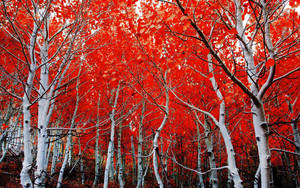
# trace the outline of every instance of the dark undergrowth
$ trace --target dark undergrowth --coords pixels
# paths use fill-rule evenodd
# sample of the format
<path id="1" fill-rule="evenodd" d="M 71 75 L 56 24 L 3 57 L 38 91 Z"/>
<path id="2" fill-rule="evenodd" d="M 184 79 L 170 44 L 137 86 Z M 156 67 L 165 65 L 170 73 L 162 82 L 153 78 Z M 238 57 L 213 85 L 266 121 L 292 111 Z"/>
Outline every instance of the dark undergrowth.
<path id="1" fill-rule="evenodd" d="M 80 172 L 79 163 L 74 163 L 72 167 L 66 167 L 64 177 L 62 188 L 85 188 L 92 187 L 93 182 L 95 174 L 94 171 L 94 160 L 90 159 L 84 159 L 84 176 L 85 178 L 84 185 L 81 184 L 82 173 Z M 15 156 L 8 153 L 5 158 L 0 164 L 0 188 L 8 188 L 21 187 L 19 175 L 22 167 L 22 156 Z M 274 188 L 296 188 L 295 181 L 296 174 L 289 174 L 285 171 L 283 167 L 277 167 L 273 168 L 274 184 Z M 171 174 L 168 178 L 169 184 L 170 185 L 165 187 L 187 187 L 192 188 L 196 187 L 197 178 L 192 178 L 185 174 L 186 175 L 181 176 L 185 178 L 177 178 L 176 182 Z M 51 176 L 47 175 L 46 183 L 45 188 L 55 188 L 57 184 L 58 174 L 61 163 L 58 163 L 57 166 L 56 173 Z M 145 188 L 151 188 L 158 187 L 153 173 L 150 168 L 150 170 L 145 178 Z M 132 172 L 126 172 L 124 177 L 125 181 L 125 187 L 131 188 L 132 187 L 136 187 L 134 177 Z M 244 187 L 253 187 L 253 178 L 250 178 L 252 174 L 247 175 L 246 173 L 243 173 Z M 219 173 L 219 187 L 223 188 L 227 187 L 226 173 Z M 104 165 L 100 172 L 99 183 L 95 188 L 103 188 L 104 169 Z M 115 175 L 115 178 L 110 182 L 109 187 L 112 188 L 118 188 L 117 175 Z M 33 169 L 30 173 L 33 179 Z M 206 187 L 210 187 L 209 186 L 208 182 L 205 183 Z M 298 183 L 300 180 L 298 177 Z"/>

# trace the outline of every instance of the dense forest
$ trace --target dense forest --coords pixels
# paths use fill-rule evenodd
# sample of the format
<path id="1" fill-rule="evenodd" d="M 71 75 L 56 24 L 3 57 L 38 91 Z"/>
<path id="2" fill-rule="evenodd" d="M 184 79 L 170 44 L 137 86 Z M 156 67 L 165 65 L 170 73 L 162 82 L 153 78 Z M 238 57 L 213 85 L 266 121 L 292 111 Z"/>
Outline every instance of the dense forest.
<path id="1" fill-rule="evenodd" d="M 2 0 L 0 6 L 0 187 L 24 187 L 28 188 L 57 187 L 150 187 L 195 187 L 199 188 L 210 187 L 256 187 L 268 188 L 275 187 L 300 187 L 300 139 L 298 126 L 300 118 L 300 75 L 299 0 L 66 0 L 62 1 L 44 0 Z"/>

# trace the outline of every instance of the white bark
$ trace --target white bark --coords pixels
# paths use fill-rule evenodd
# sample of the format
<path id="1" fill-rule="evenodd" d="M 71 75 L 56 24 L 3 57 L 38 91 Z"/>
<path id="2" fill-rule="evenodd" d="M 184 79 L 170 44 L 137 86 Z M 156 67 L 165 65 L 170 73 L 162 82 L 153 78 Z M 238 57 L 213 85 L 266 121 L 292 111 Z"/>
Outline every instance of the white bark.
<path id="1" fill-rule="evenodd" d="M 208 120 L 209 119 L 205 118 L 204 126 L 205 130 L 205 142 L 207 147 L 207 151 L 209 156 L 209 159 L 210 169 L 212 169 L 210 175 L 210 183 L 212 188 L 217 188 L 218 186 L 218 179 L 216 167 L 216 162 L 214 153 L 213 142 L 213 134 L 212 136 L 210 125 L 208 125 Z"/>
<path id="2" fill-rule="evenodd" d="M 93 184 L 94 188 L 98 183 L 98 181 L 100 174 L 99 169 L 100 171 L 100 161 L 99 144 L 99 134 L 100 134 L 99 130 L 100 116 L 99 118 L 100 101 L 100 95 L 98 99 L 97 110 L 97 114 L 96 131 L 96 136 L 95 153 L 95 176 Z"/>
<path id="3" fill-rule="evenodd" d="M 261 183 L 262 187 L 266 188 L 270 187 L 270 180 L 271 182 L 270 173 L 270 152 L 268 143 L 267 130 L 267 124 L 265 118 L 264 110 L 263 108 L 263 104 L 261 104 L 260 108 L 255 105 L 253 105 L 252 109 L 253 117 L 253 121 L 256 139 L 258 148 L 260 163 Z"/>
<path id="4" fill-rule="evenodd" d="M 201 172 L 201 147 L 200 136 L 200 132 L 198 124 L 197 125 L 197 170 L 200 172 Z M 204 188 L 204 182 L 202 174 L 200 173 L 198 173 L 198 175 L 197 188 L 202 187 L 200 188 Z"/>
<path id="5" fill-rule="evenodd" d="M 114 169 L 115 165 L 114 157 L 115 151 L 114 153 L 115 147 L 113 142 L 112 145 L 111 152 L 112 150 L 111 155 L 111 160 L 110 160 L 111 162 L 109 174 L 109 178 L 111 182 L 112 181 L 114 180 L 115 171 L 115 167 Z"/>
<path id="6" fill-rule="evenodd" d="M 252 100 L 252 106 L 251 110 L 253 115 L 253 122 L 258 150 L 260 164 L 261 182 L 261 186 L 265 188 L 269 188 L 271 180 L 270 163 L 270 155 L 271 157 L 268 141 L 268 129 L 263 105 L 262 100 L 263 95 L 272 82 L 275 71 L 275 66 L 271 67 L 268 79 L 259 92 L 255 81 L 257 74 L 256 68 L 254 63 L 254 59 L 251 45 L 246 43 L 240 41 L 240 45 L 244 54 L 244 57 L 247 63 L 247 67 L 248 81 L 250 83 L 250 87 L 251 93 L 256 97 L 255 99 L 251 98 Z M 239 0 L 234 0 L 236 8 L 236 27 L 238 34 L 244 42 L 246 41 L 244 34 L 244 29 L 242 17 L 242 8 L 241 4 Z M 265 38 L 267 47 L 269 50 L 271 58 L 273 58 L 274 52 L 271 41 L 270 36 L 269 24 L 266 11 L 267 8 L 264 2 L 262 2 L 265 25 Z"/>
<path id="7" fill-rule="evenodd" d="M 29 170 L 30 170 L 32 166 L 31 139 L 31 132 L 30 134 L 31 126 L 31 120 L 30 103 L 28 98 L 27 95 L 29 96 L 31 91 L 29 93 L 25 91 L 26 93 L 23 98 L 23 105 L 22 103 L 23 109 L 23 127 L 24 147 L 24 158 L 22 166 L 22 170 L 20 176 L 22 186 L 25 187 L 31 188 L 33 185 L 30 178 L 29 174 Z M 29 75 L 27 83 L 30 83 L 25 87 L 32 87 L 33 79 L 34 76 L 32 72 L 30 72 Z M 33 71 L 35 71 L 34 68 Z"/>
<path id="8" fill-rule="evenodd" d="M 153 142 L 153 151 L 154 149 L 153 156 L 153 166 L 156 179 L 158 184 L 160 188 L 163 188 L 164 186 L 164 185 L 159 173 L 158 161 L 157 157 L 159 154 L 158 141 L 160 134 L 161 131 L 165 125 L 167 121 L 169 113 L 169 97 L 168 88 L 164 88 L 166 89 L 166 103 L 164 107 L 165 113 L 163 120 L 161 124 L 157 130 L 156 130 Z"/>
<path id="9" fill-rule="evenodd" d="M 71 134 L 70 145 L 70 149 L 68 155 L 69 155 L 68 158 L 68 166 L 72 166 L 72 162 L 73 150 L 73 138 L 71 137 L 73 137 Z"/>
<path id="10" fill-rule="evenodd" d="M 134 140 L 133 135 L 130 136 L 131 142 L 132 157 L 133 171 L 133 177 L 132 175 L 133 180 L 133 184 L 135 183 L 136 171 L 136 166 L 135 151 Z M 129 123 L 129 127 L 131 131 L 133 131 L 132 126 L 132 121 Z"/>
<path id="11" fill-rule="evenodd" d="M 80 140 L 78 139 L 79 154 L 80 162 L 80 166 L 81 180 L 81 184 L 84 185 L 85 181 L 84 168 L 83 163 L 83 159 L 81 147 Z"/>
<path id="12" fill-rule="evenodd" d="M 80 97 L 79 96 L 79 87 L 80 83 L 79 76 L 81 72 L 82 64 L 80 64 L 77 80 L 76 87 L 76 102 L 75 107 L 71 121 L 70 129 L 68 132 L 67 142 L 65 150 L 65 154 L 62 166 L 61 167 L 58 179 L 57 188 L 60 188 L 62 184 L 63 177 L 64 171 L 68 161 L 69 152 L 71 144 L 72 134 L 72 130 L 75 124 L 75 120 L 77 115 L 77 112 L 79 104 Z"/>
<path id="13" fill-rule="evenodd" d="M 68 154 L 70 149 L 71 141 L 70 143 L 71 137 L 71 132 L 70 130 L 68 134 L 67 143 L 65 149 L 64 158 L 59 174 L 57 185 L 57 188 L 60 188 L 62 184 L 63 177 L 64 171 L 68 161 L 68 156 L 69 156 Z"/>
<path id="14" fill-rule="evenodd" d="M 118 142 L 118 150 L 117 159 L 118 165 L 117 165 L 119 169 L 117 170 L 119 170 L 118 175 L 118 177 L 120 188 L 123 188 L 125 184 L 124 180 L 123 179 L 123 165 L 122 161 L 121 148 L 121 142 L 122 130 L 122 126 L 120 123 L 119 127 Z"/>
<path id="15" fill-rule="evenodd" d="M 38 109 L 38 143 L 36 163 L 37 168 L 35 172 L 35 187 L 43 187 L 45 186 L 46 168 L 45 164 L 48 164 L 46 163 L 47 153 L 47 145 L 48 137 L 46 128 L 48 127 L 47 120 L 48 107 L 47 103 L 49 99 L 47 94 L 49 74 L 49 66 L 47 62 L 48 60 L 48 51 L 49 49 L 48 38 L 46 33 L 48 32 L 48 16 L 46 16 L 44 26 L 44 43 L 41 49 L 41 59 L 42 64 L 40 72 L 40 79 Z"/>
<path id="16" fill-rule="evenodd" d="M 137 188 L 139 188 L 143 187 L 143 160 L 142 156 L 143 152 L 143 124 L 144 116 L 146 108 L 146 104 L 144 99 L 141 113 L 140 118 L 138 137 L 138 173 L 137 180 L 138 178 L 137 184 Z"/>
<path id="17" fill-rule="evenodd" d="M 31 126 L 31 121 L 30 102 L 30 98 L 33 85 L 33 81 L 35 76 L 36 70 L 36 60 L 34 56 L 35 52 L 35 44 L 37 36 L 38 28 L 35 22 L 34 24 L 33 31 L 30 40 L 30 45 L 29 49 L 30 59 L 31 62 L 27 80 L 25 87 L 25 89 L 22 103 L 23 111 L 23 121 L 24 153 L 24 158 L 20 175 L 21 185 L 24 187 L 30 188 L 33 187 L 32 181 L 31 181 L 30 177 L 29 172 L 32 166 L 32 157 L 31 148 L 32 150 L 31 141 L 31 132 L 30 134 Z"/>
<path id="18" fill-rule="evenodd" d="M 218 126 L 222 135 L 225 145 L 227 154 L 228 168 L 230 172 L 230 176 L 231 176 L 234 183 L 234 187 L 239 188 L 243 187 L 242 185 L 242 181 L 239 174 L 238 169 L 236 165 L 235 154 L 233 146 L 231 140 L 231 138 L 225 125 L 225 102 L 222 94 L 219 89 L 218 85 L 215 79 L 213 72 L 213 67 L 211 55 L 210 53 L 208 56 L 209 67 L 209 71 L 212 72 L 212 76 L 213 75 L 210 79 L 210 80 L 215 91 L 220 101 L 222 101 L 219 107 L 219 117 Z"/>
<path id="19" fill-rule="evenodd" d="M 53 153 L 51 166 L 50 175 L 53 175 L 55 173 L 56 167 L 56 163 L 58 159 L 60 151 L 60 150 L 62 144 L 60 139 L 56 140 L 55 140 L 53 149 Z M 57 133 L 55 134 L 60 135 L 61 133 L 61 131 L 58 130 L 54 132 Z M 57 139 L 56 136 L 55 139 Z"/>
<path id="20" fill-rule="evenodd" d="M 115 130 L 115 115 L 118 98 L 119 97 L 120 83 L 117 88 L 116 93 L 115 99 L 112 111 L 110 115 L 111 123 L 111 130 L 109 144 L 107 156 L 106 166 L 105 168 L 104 183 L 103 187 L 106 188 L 108 187 L 109 173 L 111 169 L 112 160 L 113 146 Z"/>
<path id="21" fill-rule="evenodd" d="M 257 170 L 255 174 L 254 187 L 254 188 L 258 188 L 260 186 L 258 186 L 260 175 L 260 165 L 259 165 Z"/>
<path id="22" fill-rule="evenodd" d="M 298 169 L 300 166 L 300 139 L 298 126 L 296 120 L 292 120 L 291 126 L 292 126 L 294 138 L 295 144 L 295 153 L 297 154 L 296 158 L 297 158 Z"/>

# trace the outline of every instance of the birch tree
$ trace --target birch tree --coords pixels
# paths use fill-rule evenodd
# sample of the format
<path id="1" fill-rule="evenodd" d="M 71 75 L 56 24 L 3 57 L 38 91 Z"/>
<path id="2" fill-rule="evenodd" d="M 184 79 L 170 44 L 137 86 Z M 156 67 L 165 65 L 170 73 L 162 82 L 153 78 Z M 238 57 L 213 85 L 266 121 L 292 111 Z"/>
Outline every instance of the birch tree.
<path id="1" fill-rule="evenodd" d="M 143 157 L 142 159 L 143 151 L 143 130 L 144 118 L 146 107 L 146 103 L 144 99 L 142 102 L 142 109 L 140 117 L 139 127 L 138 132 L 138 167 L 137 184 L 137 188 L 143 187 L 143 177 L 144 179 L 143 172 Z"/>
<path id="2" fill-rule="evenodd" d="M 96 136 L 95 153 L 95 176 L 93 184 L 93 186 L 96 186 L 98 184 L 98 180 L 100 175 L 99 173 L 100 167 L 100 161 L 99 144 L 99 138 L 100 140 L 99 136 L 100 132 L 99 134 L 99 127 L 100 119 L 99 115 L 100 105 L 100 96 L 99 96 L 97 104 L 97 114 L 96 131 Z"/>
<path id="3" fill-rule="evenodd" d="M 109 174 L 111 169 L 112 159 L 113 147 L 114 143 L 115 125 L 116 127 L 115 118 L 116 108 L 118 103 L 118 99 L 120 90 L 120 84 L 119 84 L 116 90 L 114 103 L 113 104 L 113 108 L 110 114 L 111 126 L 110 137 L 108 149 L 107 154 L 107 159 L 105 168 L 104 183 L 103 187 L 106 188 L 108 187 Z"/>
<path id="4" fill-rule="evenodd" d="M 72 133 L 73 129 L 75 126 L 75 122 L 77 115 L 78 108 L 80 100 L 79 92 L 79 88 L 80 82 L 79 78 L 81 71 L 82 67 L 81 66 L 82 65 L 81 63 L 79 70 L 77 79 L 76 88 L 76 102 L 74 110 L 71 121 L 70 128 L 68 132 L 67 138 L 67 142 L 66 144 L 64 156 L 63 162 L 60 170 L 57 184 L 57 188 L 60 188 L 62 184 L 63 177 L 65 168 L 67 164 L 69 156 L 70 146 L 71 148 Z"/>
<path id="5" fill-rule="evenodd" d="M 157 157 L 161 156 L 160 155 L 159 150 L 158 140 L 161 132 L 164 126 L 166 125 L 169 113 L 169 88 L 165 85 L 164 84 L 165 94 L 165 104 L 163 107 L 164 116 L 162 121 L 159 127 L 156 129 L 153 141 L 153 163 L 154 173 L 158 184 L 160 188 L 163 188 L 164 186 L 163 182 L 160 176 L 159 171 L 158 161 Z M 163 80 L 163 83 L 166 84 L 167 77 L 167 73 L 165 73 L 165 76 Z M 161 158 L 160 159 L 161 161 Z"/>
<path id="6" fill-rule="evenodd" d="M 186 9 L 187 2 L 176 0 L 176 2 L 166 2 L 175 7 L 182 13 L 183 19 L 196 34 L 188 35 L 179 32 L 175 33 L 185 37 L 192 38 L 200 42 L 207 51 L 205 51 L 211 54 L 215 63 L 222 69 L 224 74 L 237 86 L 238 86 L 251 101 L 251 107 L 252 119 L 258 150 L 260 165 L 261 183 L 262 187 L 270 187 L 271 178 L 270 165 L 270 160 L 271 156 L 268 139 L 268 124 L 264 108 L 263 97 L 272 84 L 300 70 L 299 66 L 295 66 L 284 73 L 283 75 L 275 77 L 275 72 L 278 62 L 284 57 L 292 57 L 299 52 L 294 48 L 300 43 L 297 41 L 287 41 L 287 36 L 292 37 L 296 37 L 295 33 L 298 29 L 294 26 L 291 27 L 290 31 L 286 33 L 282 32 L 283 38 L 277 37 L 276 42 L 272 41 L 272 37 L 271 26 L 283 16 L 283 12 L 290 13 L 286 8 L 286 2 L 278 2 L 271 4 L 265 1 L 259 1 L 251 2 L 243 7 L 242 3 L 238 0 L 233 1 L 234 10 L 230 8 L 231 2 L 225 3 L 220 2 L 214 5 L 210 4 L 209 7 L 215 6 L 220 8 L 218 10 L 214 9 L 205 9 L 212 16 L 216 16 L 213 20 L 212 24 L 208 27 L 202 19 L 198 19 L 195 10 L 198 4 L 193 2 L 195 6 L 190 9 Z M 243 72 L 247 75 L 247 81 L 241 80 L 243 79 L 235 74 L 237 58 L 233 55 L 232 61 L 228 62 L 226 56 L 218 49 L 227 47 L 235 55 L 233 47 L 224 43 L 212 43 L 220 38 L 216 37 L 211 36 L 222 30 L 221 25 L 232 30 L 233 39 L 230 39 L 229 35 L 225 35 L 224 40 L 233 41 L 241 47 L 242 57 L 244 60 Z M 260 53 L 261 57 L 258 63 L 255 58 L 256 54 L 253 49 L 257 50 L 262 49 Z M 262 70 L 267 70 L 267 76 L 262 76 Z M 212 31 L 207 34 L 206 28 Z M 229 67 L 230 62 L 233 67 L 231 70 Z M 258 44 L 264 48 L 261 48 L 254 45 Z M 221 20 L 219 27 L 217 19 Z M 245 17 L 247 12 L 250 18 Z M 273 31 L 273 40 L 275 34 Z M 233 11 L 232 15 L 230 11 Z M 277 15 L 273 18 L 271 17 Z"/>
<path id="7" fill-rule="evenodd" d="M 37 153 L 36 164 L 37 168 L 34 173 L 35 179 L 35 187 L 45 187 L 46 166 L 47 162 L 48 140 L 47 129 L 53 109 L 55 99 L 59 93 L 59 89 L 72 59 L 74 51 L 81 45 L 75 47 L 75 41 L 77 41 L 85 25 L 80 16 L 83 10 L 83 5 L 79 9 L 78 15 L 74 20 L 58 29 L 54 34 L 50 30 L 50 22 L 53 21 L 53 15 L 54 13 L 52 9 L 55 5 L 50 0 L 43 3 L 32 1 L 30 3 L 20 2 L 18 10 L 14 13 L 12 12 L 16 2 L 8 3 L 3 0 L 2 5 L 6 20 L 9 24 L 5 27 L 1 28 L 9 36 L 19 44 L 22 52 L 22 57 L 15 54 L 5 47 L 1 46 L 6 52 L 19 62 L 24 63 L 28 70 L 27 79 L 25 83 L 19 82 L 24 85 L 23 97 L 14 96 L 22 101 L 23 113 L 24 156 L 23 167 L 20 175 L 21 179 L 21 183 L 23 187 L 33 187 L 33 184 L 28 173 L 32 166 L 33 157 L 31 151 L 32 148 L 31 143 L 31 109 L 34 104 L 38 103 L 38 119 L 37 124 L 38 130 L 37 137 Z M 27 24 L 31 25 L 29 32 L 16 21 L 20 16 L 19 11 L 23 12 L 27 22 L 32 22 Z M 50 69 L 58 65 L 57 70 L 50 81 Z M 23 35 L 24 32 L 30 33 L 29 41 Z M 56 39 L 58 41 L 62 39 L 57 45 L 54 45 Z M 37 96 L 32 93 L 33 90 L 37 92 Z M 35 73 L 39 71 L 39 78 Z M 50 49 L 52 53 L 49 55 Z M 35 83 L 35 78 L 38 83 Z"/>

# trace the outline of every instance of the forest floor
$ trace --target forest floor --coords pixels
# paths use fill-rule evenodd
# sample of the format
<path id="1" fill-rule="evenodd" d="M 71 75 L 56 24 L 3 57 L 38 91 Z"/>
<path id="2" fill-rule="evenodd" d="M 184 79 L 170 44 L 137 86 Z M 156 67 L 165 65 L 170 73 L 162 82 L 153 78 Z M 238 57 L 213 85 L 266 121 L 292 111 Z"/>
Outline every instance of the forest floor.
<path id="1" fill-rule="evenodd" d="M 20 180 L 20 173 L 22 168 L 22 164 L 23 156 L 16 156 L 8 153 L 4 159 L 0 164 L 0 188 L 17 188 L 21 187 Z M 72 167 L 66 167 L 63 182 L 62 188 L 88 188 L 92 187 L 93 181 L 95 176 L 94 169 L 94 159 L 84 159 L 84 163 L 85 171 L 84 169 L 85 182 L 83 186 L 81 183 L 81 174 L 78 165 L 71 171 Z M 296 188 L 293 183 L 292 177 L 284 176 L 280 173 L 276 172 L 274 179 L 274 187 L 279 188 Z M 46 188 L 55 188 L 57 184 L 58 174 L 61 163 L 58 163 L 57 166 L 56 173 L 51 176 L 47 176 L 46 182 Z M 150 176 L 145 178 L 145 188 L 156 188 L 156 181 L 154 176 Z M 133 182 L 132 176 L 128 175 L 125 179 L 125 188 L 131 188 L 136 186 Z M 102 182 L 103 182 L 104 173 L 102 169 L 100 172 L 99 184 L 94 188 L 102 188 L 103 186 Z M 118 188 L 119 185 L 116 178 L 112 183 L 111 181 L 108 187 L 111 188 Z M 172 188 L 179 187 L 183 187 L 181 186 L 176 186 L 176 183 L 171 181 L 170 183 Z M 247 184 L 243 187 L 253 187 L 254 184 L 243 182 Z M 219 188 L 226 187 L 226 181 L 220 184 Z M 195 186 L 183 186 L 185 188 L 196 188 L 196 184 Z M 33 178 L 34 176 L 33 169 L 30 173 Z M 278 167 L 273 170 L 282 169 L 282 167 Z M 132 172 L 128 173 L 132 175 Z M 36 162 L 34 160 L 33 164 Z"/>

